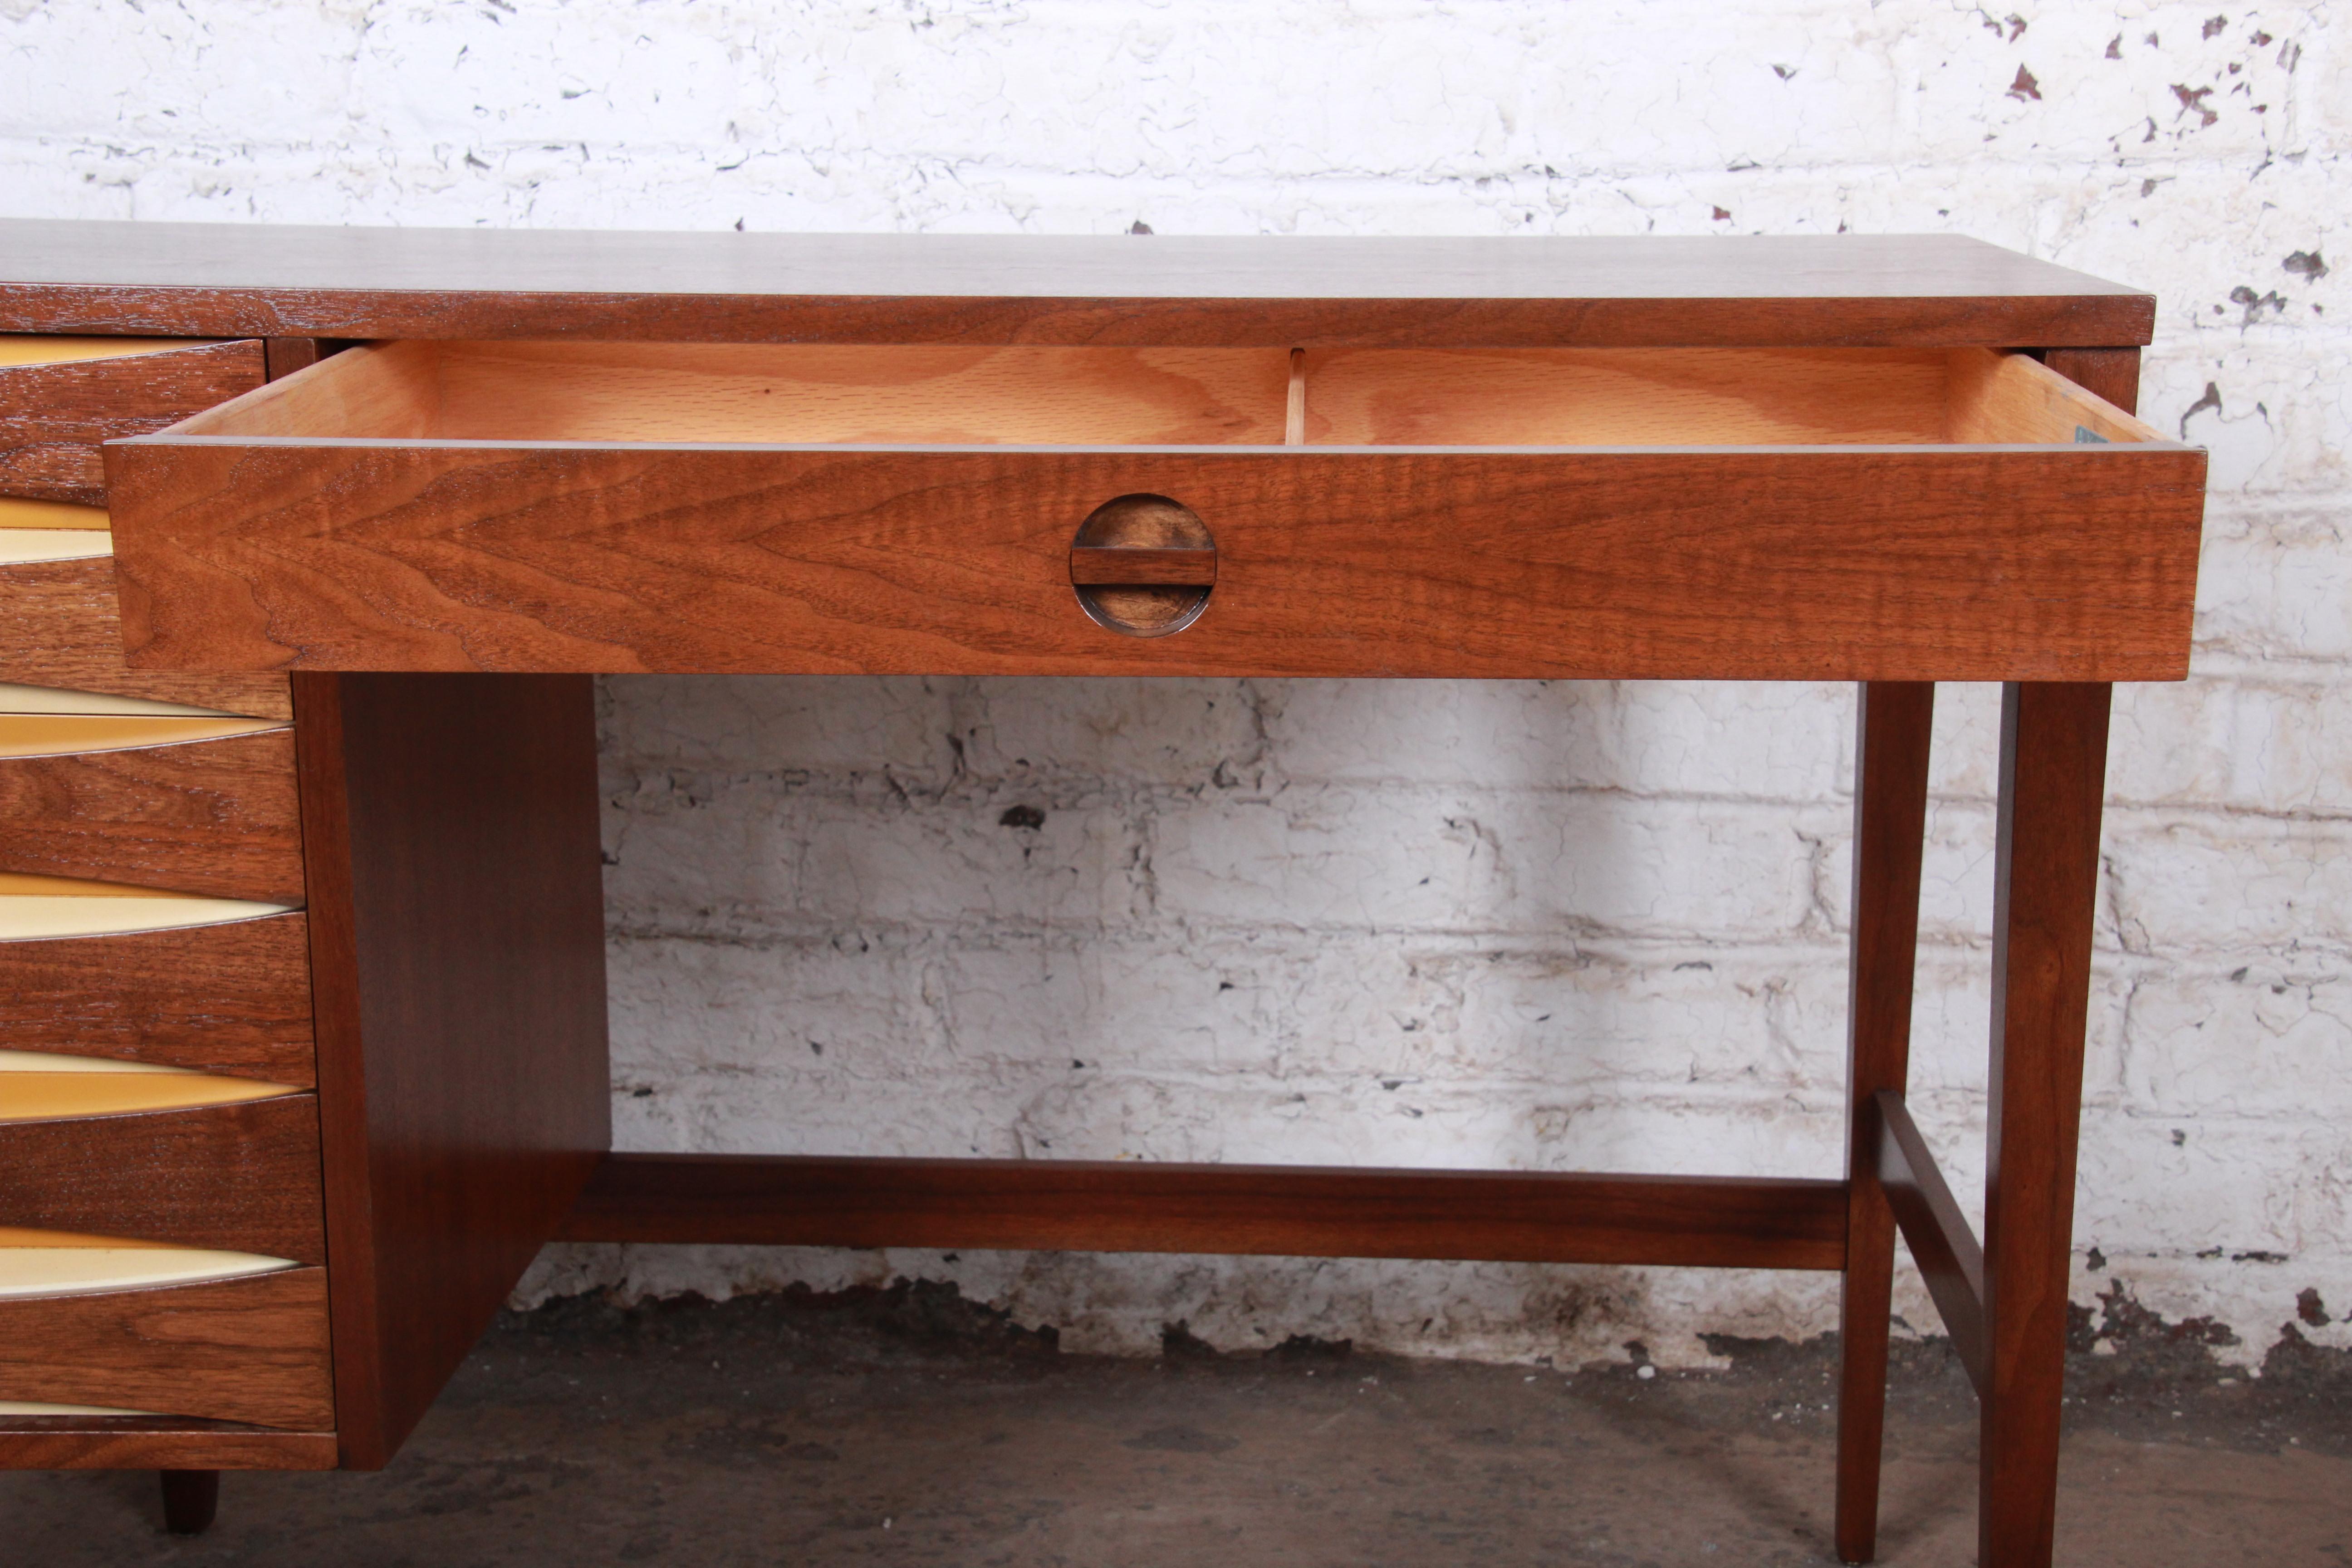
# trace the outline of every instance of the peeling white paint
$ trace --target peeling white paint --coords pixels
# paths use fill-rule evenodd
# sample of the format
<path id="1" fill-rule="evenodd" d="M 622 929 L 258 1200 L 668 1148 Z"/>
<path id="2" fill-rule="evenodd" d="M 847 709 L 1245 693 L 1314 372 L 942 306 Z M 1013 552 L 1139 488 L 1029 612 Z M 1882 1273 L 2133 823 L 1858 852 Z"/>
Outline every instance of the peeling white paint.
<path id="1" fill-rule="evenodd" d="M 2152 1310 L 2227 1322 L 2255 1359 L 2316 1289 L 2334 1320 L 2352 1311 L 2352 731 L 2341 690 L 2352 654 L 2352 377 L 2351 49 L 2330 5 L 2063 5 L 2035 11 L 1799 0 L 1748 5 L 1342 3 L 1187 6 L 1135 0 L 859 5 L 516 0 L 144 7 L 0 0 L 0 210 L 21 215 L 465 225 L 1201 233 L 1965 232 L 2157 290 L 2161 311 L 2142 402 L 2152 422 L 2212 447 L 2215 482 L 2191 681 L 2119 692 L 2080 1196 L 2081 1303 L 2118 1278 Z M 1850 696 L 1813 687 L 621 679 L 604 693 L 618 1118 L 625 1146 L 1834 1173 L 1838 1164 Z M 1700 1332 L 1811 1333 L 1834 1321 L 1828 1281 L 1761 1275 L 1284 1261 L 572 1248 L 548 1258 L 525 1294 L 601 1282 L 634 1291 L 947 1277 L 1087 1348 L 1143 1349 L 1168 1321 L 1235 1347 L 1310 1332 L 1435 1353 L 1585 1358 L 1640 1338 L 1661 1363 L 1705 1361 Z M 1980 1178 L 1994 693 L 1943 693 L 1916 1044 L 1919 1110 L 1965 1194 Z M 1916 1327 L 1934 1314 L 1907 1277 L 1899 1308 Z"/>

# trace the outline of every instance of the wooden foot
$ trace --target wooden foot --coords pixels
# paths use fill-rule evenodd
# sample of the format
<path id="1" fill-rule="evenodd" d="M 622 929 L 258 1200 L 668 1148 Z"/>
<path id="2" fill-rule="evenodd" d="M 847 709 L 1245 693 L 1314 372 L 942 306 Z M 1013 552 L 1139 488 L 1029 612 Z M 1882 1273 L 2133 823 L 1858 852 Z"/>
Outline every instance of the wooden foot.
<path id="1" fill-rule="evenodd" d="M 2071 1237 L 2110 694 L 2105 683 L 2009 684 L 2003 697 L 1997 862 L 1984 1273 L 1987 1371 L 1981 1389 L 1979 1568 L 2048 1568 L 2053 1555 Z"/>
<path id="2" fill-rule="evenodd" d="M 1842 1308 L 1835 1542 L 1841 1561 L 1860 1564 L 1874 1556 L 1895 1225 L 1879 1178 L 1879 1123 L 1874 1097 L 1881 1090 L 1903 1091 L 1906 1081 L 1934 689 L 1930 682 L 1873 682 L 1862 686 L 1858 716 L 1850 990 L 1848 1219 Z"/>
<path id="3" fill-rule="evenodd" d="M 218 1500 L 220 1472 L 215 1469 L 167 1470 L 159 1471 L 166 1530 L 176 1535 L 197 1535 L 206 1531 L 215 1520 Z"/>

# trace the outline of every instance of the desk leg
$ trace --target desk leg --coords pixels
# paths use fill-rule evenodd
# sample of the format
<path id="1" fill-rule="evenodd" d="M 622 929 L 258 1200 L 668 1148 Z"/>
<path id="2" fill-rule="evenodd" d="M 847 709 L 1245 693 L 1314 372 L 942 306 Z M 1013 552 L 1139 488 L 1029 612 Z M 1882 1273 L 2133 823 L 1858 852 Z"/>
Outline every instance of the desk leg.
<path id="1" fill-rule="evenodd" d="M 217 1508 L 220 1471 L 210 1469 L 183 1470 L 169 1469 L 159 1471 L 166 1529 L 174 1535 L 195 1535 L 205 1532 L 214 1521 Z"/>
<path id="2" fill-rule="evenodd" d="M 1980 1403 L 1979 1568 L 2045 1568 L 2052 1562 L 2073 1210 L 2110 698 L 2106 684 L 2009 684 L 2003 695 L 1996 883 L 1985 1255 L 1987 1370 Z"/>
<path id="3" fill-rule="evenodd" d="M 1878 1179 L 1878 1122 L 1873 1098 L 1881 1089 L 1902 1092 L 1906 1081 L 1934 686 L 1924 682 L 1864 683 L 1858 703 L 1850 975 L 1849 1126 L 1847 1253 L 1843 1282 L 1835 1541 L 1841 1561 L 1864 1563 L 1874 1556 L 1895 1222 Z"/>

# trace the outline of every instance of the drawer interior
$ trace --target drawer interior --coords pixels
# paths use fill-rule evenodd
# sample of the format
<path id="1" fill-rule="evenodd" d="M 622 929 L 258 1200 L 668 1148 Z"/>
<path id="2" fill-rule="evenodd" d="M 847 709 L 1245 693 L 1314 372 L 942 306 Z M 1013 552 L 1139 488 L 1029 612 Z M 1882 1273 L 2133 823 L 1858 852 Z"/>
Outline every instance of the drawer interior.
<path id="1" fill-rule="evenodd" d="M 1501 350 L 857 346 L 514 342 L 386 342 L 347 352 L 180 424 L 173 435 L 299 439 L 991 445 L 1621 447 L 2131 443 L 2162 440 L 2158 433 L 2024 355 L 1978 349 L 1790 349 Z"/>

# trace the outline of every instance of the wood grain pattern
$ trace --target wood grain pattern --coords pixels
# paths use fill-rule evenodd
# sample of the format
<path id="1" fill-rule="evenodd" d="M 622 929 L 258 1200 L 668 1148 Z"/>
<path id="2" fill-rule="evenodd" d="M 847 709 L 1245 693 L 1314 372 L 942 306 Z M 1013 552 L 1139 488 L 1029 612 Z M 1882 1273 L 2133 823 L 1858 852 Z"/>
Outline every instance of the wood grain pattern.
<path id="1" fill-rule="evenodd" d="M 115 1237 L 318 1263 L 324 1261 L 317 1100 L 306 1094 L 208 1108 L 0 1125 L 0 1225 Z"/>
<path id="2" fill-rule="evenodd" d="M 1306 443 L 1317 445 L 1623 445 L 1916 444 L 1947 440 L 1946 399 L 1955 355 L 1939 351 L 1718 348 L 1657 350 L 1439 350 L 1362 349 L 1312 352 L 1306 356 Z"/>
<path id="3" fill-rule="evenodd" d="M 1289 374 L 1286 355 L 1275 349 L 949 348 L 910 345 L 868 346 L 400 342 L 358 348 L 183 424 L 185 435 L 301 436 L 334 429 L 354 435 L 465 438 L 992 444 L 1219 444 L 1281 441 Z"/>
<path id="4" fill-rule="evenodd" d="M 593 689 L 578 677 L 301 676 L 295 686 L 303 812 L 314 889 L 310 918 L 342 1458 L 357 1468 L 384 1465 L 566 1214 L 610 1141 L 603 907 Z"/>
<path id="5" fill-rule="evenodd" d="M 1986 1377 L 1981 1387 L 1979 1562 L 1985 1568 L 2047 1568 L 2053 1555 L 2072 1228 L 2110 700 L 2104 683 L 2011 684 L 2004 690 L 1997 834 L 1984 1276 Z"/>
<path id="6" fill-rule="evenodd" d="M 2137 419 L 2128 410 L 2076 384 L 2027 354 L 1997 355 L 1979 351 L 1959 351 L 1948 356 L 1953 374 L 1948 393 L 1947 439 L 1962 442 L 2032 441 L 2053 442 L 2142 442 L 2163 439 L 2161 434 Z"/>
<path id="7" fill-rule="evenodd" d="M 440 420 L 445 346 L 432 341 L 404 341 L 363 345 L 335 358 L 331 365 L 313 363 L 173 426 L 194 436 L 217 432 L 226 426 L 263 437 L 294 436 L 331 428 L 383 431 L 394 438 L 420 438 L 432 435 Z"/>
<path id="8" fill-rule="evenodd" d="M 1988 1376 L 1983 1252 L 1898 1091 L 1881 1089 L 1874 1100 L 1879 1135 L 1877 1176 L 1945 1325 L 1955 1352 L 1980 1394 Z"/>
<path id="9" fill-rule="evenodd" d="M 321 356 L 321 345 L 319 340 L 307 337 L 276 337 L 264 340 L 265 372 L 268 380 L 280 379 L 313 363 Z"/>
<path id="10" fill-rule="evenodd" d="M 1844 1259 L 1844 1183 L 1824 1181 L 1187 1164 L 1120 1162 L 936 1160 L 769 1156 L 613 1154 L 603 1163 L 560 1236 L 583 1241 L 1003 1248 L 1507 1260 L 1838 1269 Z"/>
<path id="11" fill-rule="evenodd" d="M 2046 353 L 2043 361 L 2051 371 L 2080 385 L 2126 413 L 2136 414 L 2141 366 L 2141 350 L 2133 346 L 2069 349 L 2054 349 Z"/>
<path id="12" fill-rule="evenodd" d="M 761 345 L 405 341 L 362 347 L 183 421 L 173 436 L 800 444 L 1601 446 L 1850 445 L 2076 441 L 2079 427 L 2114 442 L 2155 441 L 2162 437 L 2026 355 L 1970 349 L 1306 350 Z"/>
<path id="13" fill-rule="evenodd" d="M 216 925 L 115 935 L 0 942 L 0 1050 L 39 1050 L 153 1063 L 308 1088 L 314 1083 L 306 917 L 297 912 Z"/>
<path id="14" fill-rule="evenodd" d="M 1515 238 L 746 235 L 14 221 L 0 225 L 11 282 L 0 289 L 0 327 L 28 331 L 112 330 L 327 338 L 549 337 L 728 342 L 1488 346 L 1801 344 L 2038 345 L 2146 343 L 2153 332 L 2151 296 L 1956 236 Z"/>
<path id="15" fill-rule="evenodd" d="M 58 501 L 103 506 L 106 495 L 98 444 L 104 440 L 157 430 L 263 384 L 263 350 L 257 342 L 236 342 L 106 358 L 83 358 L 51 363 L 0 364 L 0 493 Z"/>
<path id="16" fill-rule="evenodd" d="M 118 1407 L 309 1431 L 332 1426 L 325 1271 L 301 1268 L 236 1280 L 131 1291 L 0 1300 L 0 1397 Z"/>
<path id="17" fill-rule="evenodd" d="M 1216 554 L 1213 548 L 1158 548 L 1081 545 L 1072 547 L 1070 554 L 1070 581 L 1075 584 L 1136 584 L 1213 585 L 1216 575 Z"/>
<path id="18" fill-rule="evenodd" d="M 181 703 L 262 718 L 289 719 L 291 706 L 284 673 L 208 673 L 127 669 L 116 603 L 114 562 L 102 558 L 0 568 L 0 681 L 106 693 Z"/>
<path id="19" fill-rule="evenodd" d="M 2027 678 L 2180 679 L 2187 670 L 2205 456 L 2174 446 L 1769 452 L 1017 451 L 237 446 L 188 440 L 115 445 L 117 549 L 131 662 L 140 667 L 757 672 L 1974 679 Z M 1067 584 L 1069 531 L 1105 500 L 1136 491 L 1175 497 L 1207 521 L 1221 555 L 1214 602 L 1189 630 L 1155 641 L 1118 637 L 1089 623 Z"/>
<path id="20" fill-rule="evenodd" d="M 0 1469 L 54 1468 L 134 1469 L 197 1467 L 223 1469 L 327 1470 L 336 1466 L 336 1443 L 333 1432 L 289 1432 L 232 1423 L 166 1418 L 0 1417 Z"/>
<path id="21" fill-rule="evenodd" d="M 234 738 L 83 756 L 0 759 L 0 815 L 10 826 L 0 840 L 0 870 L 80 878 L 297 906 L 303 899 L 303 874 L 289 730 Z"/>
<path id="22" fill-rule="evenodd" d="M 1881 1183 L 1876 1096 L 1883 1090 L 1901 1091 L 1906 1083 L 1935 689 L 1931 683 L 1865 683 L 1858 692 L 1849 991 L 1847 1258 L 1842 1285 L 1835 1534 L 1840 1558 L 1848 1563 L 1866 1562 L 1875 1554 L 1895 1221 Z"/>

